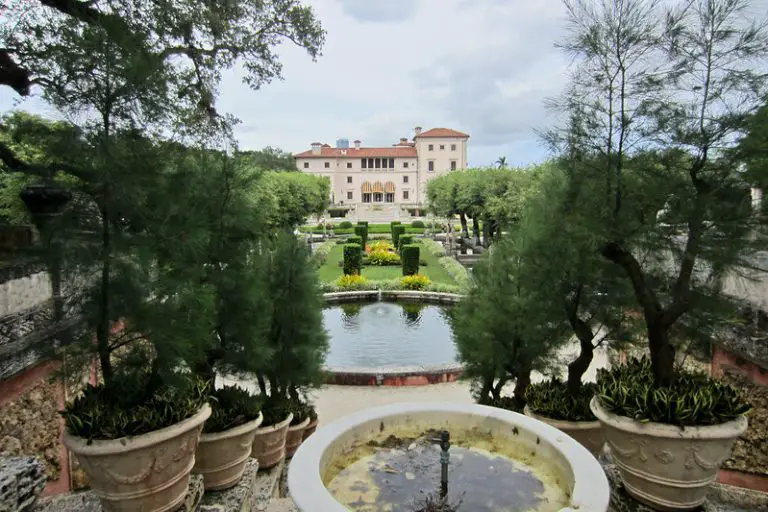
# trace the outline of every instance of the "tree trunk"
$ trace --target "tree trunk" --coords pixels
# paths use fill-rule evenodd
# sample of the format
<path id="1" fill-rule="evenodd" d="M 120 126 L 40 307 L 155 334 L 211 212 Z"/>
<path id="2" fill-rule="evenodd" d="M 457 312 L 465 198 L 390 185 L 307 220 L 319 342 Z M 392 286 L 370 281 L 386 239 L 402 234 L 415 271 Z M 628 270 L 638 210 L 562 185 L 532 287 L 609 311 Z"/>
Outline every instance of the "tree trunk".
<path id="1" fill-rule="evenodd" d="M 491 234 L 490 233 L 490 229 L 491 223 L 487 220 L 486 219 L 483 223 L 483 229 L 482 227 L 483 234 L 483 238 L 482 243 L 483 247 L 488 248 L 490 243 Z"/>
<path id="2" fill-rule="evenodd" d="M 526 404 L 526 400 L 525 397 L 527 390 L 531 383 L 531 369 L 523 369 L 518 373 L 515 385 L 514 396 L 514 400 L 517 411 L 523 411 Z"/>
<path id="3" fill-rule="evenodd" d="M 660 315 L 651 315 L 650 320 L 646 314 L 647 331 L 650 353 L 652 367 L 656 384 L 663 386 L 668 386 L 672 384 L 674 380 L 674 374 L 675 350 L 669 339 L 669 330 L 661 321 L 658 317 Z"/>
<path id="4" fill-rule="evenodd" d="M 468 225 L 466 216 L 464 212 L 460 212 L 459 217 L 460 215 L 461 231 L 461 235 L 464 239 L 469 237 L 468 230 Z"/>
<path id="5" fill-rule="evenodd" d="M 482 386 L 479 392 L 478 400 L 481 405 L 488 405 L 492 400 L 491 395 L 493 391 L 493 376 L 486 376 L 482 378 Z"/>
<path id="6" fill-rule="evenodd" d="M 594 347 L 591 340 L 580 340 L 580 352 L 576 359 L 568 364 L 567 383 L 567 391 L 573 395 L 579 392 L 582 382 L 582 378 L 592 362 L 593 358 Z"/>
<path id="7" fill-rule="evenodd" d="M 264 376 L 260 373 L 258 374 L 257 375 L 257 380 L 261 395 L 263 396 L 267 396 L 267 388 Z"/>
<path id="8" fill-rule="evenodd" d="M 476 246 L 480 246 L 481 245 L 481 241 L 479 221 L 476 216 L 472 218 L 473 226 L 474 245 Z"/>

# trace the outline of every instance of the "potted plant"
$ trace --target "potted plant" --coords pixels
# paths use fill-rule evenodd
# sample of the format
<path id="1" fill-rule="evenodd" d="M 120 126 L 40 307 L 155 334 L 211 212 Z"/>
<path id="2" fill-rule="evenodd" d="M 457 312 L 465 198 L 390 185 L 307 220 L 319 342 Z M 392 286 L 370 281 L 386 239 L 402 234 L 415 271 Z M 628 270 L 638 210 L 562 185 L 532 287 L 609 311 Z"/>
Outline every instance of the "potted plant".
<path id="1" fill-rule="evenodd" d="M 275 466 L 284 458 L 286 439 L 290 425 L 294 422 L 295 441 L 300 444 L 304 430 L 311 420 L 300 399 L 301 394 L 323 382 L 322 366 L 327 348 L 327 335 L 323 326 L 322 313 L 323 301 L 316 274 L 305 246 L 299 243 L 291 233 L 282 231 L 277 234 L 269 254 L 268 288 L 271 292 L 270 321 L 267 337 L 271 357 L 262 361 L 256 376 L 261 393 L 264 398 L 264 420 L 254 439 L 253 456 L 259 459 L 261 468 Z M 297 409 L 297 403 L 303 406 Z"/>
<path id="2" fill-rule="evenodd" d="M 291 399 L 291 409 L 293 416 L 286 435 L 286 458 L 292 457 L 304 439 L 304 434 L 310 422 L 309 409 L 307 405 L 299 399 Z"/>
<path id="3" fill-rule="evenodd" d="M 236 485 L 242 477 L 246 463 L 251 455 L 253 441 L 256 431 L 263 421 L 260 398 L 237 386 L 225 386 L 214 391 L 211 403 L 212 412 L 205 424 L 196 452 L 193 472 L 203 475 L 205 490 L 223 490 Z"/>
<path id="4" fill-rule="evenodd" d="M 309 417 L 310 421 L 305 430 L 303 436 L 303 440 L 305 440 L 309 437 L 316 431 L 319 421 L 318 415 L 315 407 L 312 403 L 307 403 Z"/>

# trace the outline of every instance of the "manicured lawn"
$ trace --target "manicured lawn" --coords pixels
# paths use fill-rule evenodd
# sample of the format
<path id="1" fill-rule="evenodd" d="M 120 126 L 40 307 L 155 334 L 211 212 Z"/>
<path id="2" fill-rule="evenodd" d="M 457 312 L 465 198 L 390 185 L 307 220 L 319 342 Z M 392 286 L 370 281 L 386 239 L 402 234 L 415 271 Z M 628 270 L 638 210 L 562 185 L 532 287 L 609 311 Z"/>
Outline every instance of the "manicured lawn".
<path id="1" fill-rule="evenodd" d="M 427 266 L 421 266 L 419 271 L 428 277 L 434 282 L 452 285 L 456 284 L 449 274 L 444 271 L 437 258 L 421 248 L 419 257 L 427 262 Z M 338 263 L 343 260 L 343 245 L 336 245 L 331 249 L 327 261 L 318 269 L 320 281 L 325 282 L 330 282 L 335 280 L 342 275 L 342 268 Z M 402 277 L 402 266 L 365 266 L 362 271 L 362 275 L 370 280 L 390 280 Z"/>

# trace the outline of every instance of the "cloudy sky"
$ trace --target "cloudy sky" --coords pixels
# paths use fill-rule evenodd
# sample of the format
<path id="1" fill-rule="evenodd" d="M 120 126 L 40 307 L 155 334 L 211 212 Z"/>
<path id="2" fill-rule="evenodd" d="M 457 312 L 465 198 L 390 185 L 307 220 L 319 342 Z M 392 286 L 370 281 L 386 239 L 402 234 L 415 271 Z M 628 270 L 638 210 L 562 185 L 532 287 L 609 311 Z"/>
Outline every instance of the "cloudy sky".
<path id="1" fill-rule="evenodd" d="M 488 165 L 503 155 L 513 165 L 532 163 L 546 158 L 547 152 L 534 131 L 556 122 L 555 116 L 544 108 L 543 99 L 559 94 L 564 84 L 567 60 L 553 45 L 564 34 L 564 9 L 560 0 L 310 0 L 328 34 L 322 56 L 315 63 L 301 50 L 286 43 L 280 50 L 285 79 L 254 92 L 240 82 L 241 74 L 235 69 L 226 74 L 217 108 L 233 113 L 243 121 L 236 130 L 242 149 L 256 149 L 270 145 L 295 153 L 308 149 L 313 140 L 334 144 L 337 138 L 361 139 L 366 146 L 394 144 L 401 137 L 412 137 L 414 126 L 453 128 L 470 134 L 469 165 Z M 51 111 L 34 98 L 19 106 L 43 114 Z M 766 12 L 768 0 L 751 0 L 756 17 Z M 0 112 L 11 107 L 14 102 L 4 91 L 0 96 Z"/>

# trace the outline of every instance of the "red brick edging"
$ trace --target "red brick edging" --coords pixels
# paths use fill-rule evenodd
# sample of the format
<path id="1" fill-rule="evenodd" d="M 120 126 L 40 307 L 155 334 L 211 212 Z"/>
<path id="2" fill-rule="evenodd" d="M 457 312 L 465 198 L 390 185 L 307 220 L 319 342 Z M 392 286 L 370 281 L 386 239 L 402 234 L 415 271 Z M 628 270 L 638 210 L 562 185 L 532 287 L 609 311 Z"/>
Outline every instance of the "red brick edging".
<path id="1" fill-rule="evenodd" d="M 717 482 L 723 484 L 744 488 L 755 490 L 763 492 L 768 492 L 768 475 L 762 475 L 727 469 L 721 469 L 718 474 Z"/>

